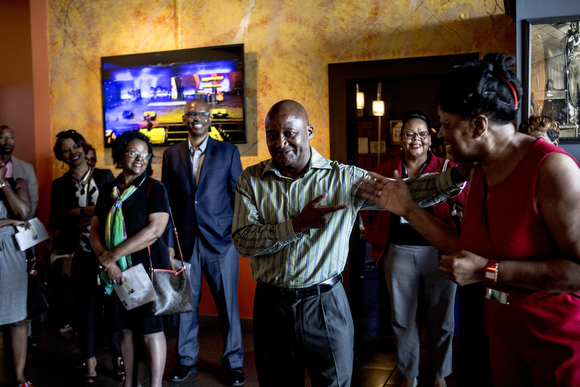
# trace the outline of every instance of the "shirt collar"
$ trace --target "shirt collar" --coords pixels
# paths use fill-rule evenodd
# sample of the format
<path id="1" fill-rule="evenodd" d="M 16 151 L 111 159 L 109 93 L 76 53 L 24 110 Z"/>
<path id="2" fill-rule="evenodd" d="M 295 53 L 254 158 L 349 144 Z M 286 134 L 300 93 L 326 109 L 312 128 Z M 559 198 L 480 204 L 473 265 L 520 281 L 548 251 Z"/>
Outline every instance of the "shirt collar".
<path id="1" fill-rule="evenodd" d="M 207 135 L 206 137 L 197 149 L 199 149 L 203 155 L 205 153 L 207 146 L 209 137 L 211 136 Z M 191 143 L 191 140 L 188 135 L 188 143 L 190 154 L 191 155 L 193 155 L 194 151 L 193 147 Z"/>
<path id="2" fill-rule="evenodd" d="M 307 174 L 312 170 L 317 169 L 331 169 L 330 163 L 327 159 L 323 157 L 310 145 L 311 157 L 308 164 L 307 168 L 303 176 Z M 263 172 L 262 173 L 262 178 L 268 173 L 273 173 L 278 176 L 284 177 L 276 167 L 272 159 L 269 159 L 267 163 Z"/>

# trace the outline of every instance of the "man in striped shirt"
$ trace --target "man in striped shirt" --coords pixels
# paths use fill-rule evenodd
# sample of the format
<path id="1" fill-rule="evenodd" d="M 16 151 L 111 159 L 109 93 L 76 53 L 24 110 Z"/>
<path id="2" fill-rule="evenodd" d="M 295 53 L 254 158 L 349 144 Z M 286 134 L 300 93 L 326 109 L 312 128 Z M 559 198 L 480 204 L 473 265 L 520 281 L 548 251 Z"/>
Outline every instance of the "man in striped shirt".
<path id="1" fill-rule="evenodd" d="M 379 205 L 363 197 L 359 190 L 360 178 L 369 176 L 365 170 L 326 159 L 309 145 L 314 131 L 303 106 L 291 99 L 277 102 L 268 112 L 265 123 L 267 145 L 272 158 L 247 168 L 237 182 L 232 238 L 235 247 L 242 256 L 250 257 L 253 278 L 257 281 L 253 319 L 255 358 L 259 384 L 263 386 L 303 386 L 306 367 L 313 386 L 350 386 L 352 374 L 354 351 L 354 327 L 347 298 L 341 282 L 341 274 L 347 261 L 349 236 L 360 209 L 383 209 Z M 426 207 L 459 193 L 461 188 L 453 182 L 450 171 L 409 182 L 414 200 Z"/>

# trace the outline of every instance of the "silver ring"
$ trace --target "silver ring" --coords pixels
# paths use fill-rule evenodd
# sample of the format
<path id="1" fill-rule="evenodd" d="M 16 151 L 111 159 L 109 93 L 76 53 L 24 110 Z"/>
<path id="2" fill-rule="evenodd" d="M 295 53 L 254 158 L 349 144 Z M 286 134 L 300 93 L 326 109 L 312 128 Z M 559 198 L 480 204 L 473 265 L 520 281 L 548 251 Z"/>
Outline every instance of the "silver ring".
<path id="1" fill-rule="evenodd" d="M 116 280 L 112 280 L 111 283 L 113 284 L 117 284 L 117 281 Z"/>
<path id="2" fill-rule="evenodd" d="M 377 194 L 378 197 L 380 197 L 382 193 L 383 192 L 379 190 L 379 192 Z"/>

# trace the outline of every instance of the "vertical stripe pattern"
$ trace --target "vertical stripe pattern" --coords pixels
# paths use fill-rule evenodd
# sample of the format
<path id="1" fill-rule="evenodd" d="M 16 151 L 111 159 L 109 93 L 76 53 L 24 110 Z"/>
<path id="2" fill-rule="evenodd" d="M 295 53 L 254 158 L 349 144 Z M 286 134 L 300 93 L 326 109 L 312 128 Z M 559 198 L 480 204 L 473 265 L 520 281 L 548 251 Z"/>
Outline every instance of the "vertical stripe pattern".
<path id="1" fill-rule="evenodd" d="M 358 189 L 361 177 L 369 175 L 363 169 L 323 158 L 317 151 L 311 148 L 312 155 L 307 171 L 300 177 L 293 179 L 281 175 L 271 160 L 264 161 L 245 170 L 240 177 L 236 187 L 235 210 L 232 228 L 232 241 L 241 256 L 250 257 L 253 278 L 257 281 L 285 288 L 302 288 L 317 284 L 343 272 L 348 254 L 349 237 L 359 209 L 382 209 L 377 204 L 362 197 Z M 293 231 L 292 219 L 299 215 L 304 206 L 325 192 L 329 195 L 320 204 L 326 206 L 346 204 L 348 208 L 334 212 L 326 228 L 310 229 L 298 234 Z M 414 200 L 424 205 L 443 200 L 459 191 L 448 176 L 421 175 L 428 178 L 408 180 Z"/>

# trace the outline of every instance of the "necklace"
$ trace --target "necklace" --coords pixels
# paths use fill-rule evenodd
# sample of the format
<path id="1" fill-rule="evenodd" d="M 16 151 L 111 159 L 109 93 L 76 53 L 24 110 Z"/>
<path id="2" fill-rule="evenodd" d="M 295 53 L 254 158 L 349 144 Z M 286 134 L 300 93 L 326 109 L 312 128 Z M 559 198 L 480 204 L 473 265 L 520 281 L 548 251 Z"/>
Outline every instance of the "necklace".
<path id="1" fill-rule="evenodd" d="M 489 194 L 487 180 L 485 174 L 483 174 L 483 197 L 481 211 L 481 223 L 485 228 L 489 243 L 491 248 L 495 251 L 492 241 L 489 225 L 489 220 L 487 208 L 488 203 L 488 196 Z"/>
<path id="2" fill-rule="evenodd" d="M 91 167 L 89 167 L 87 171 L 81 180 L 77 179 L 74 175 L 71 174 L 72 177 L 75 182 L 81 184 L 81 185 L 85 185 L 88 184 L 91 174 L 92 176 L 93 168 Z"/>
<path id="3" fill-rule="evenodd" d="M 85 188 L 90 181 L 92 176 L 93 168 L 90 166 L 88 170 L 80 181 L 73 176 L 72 177 L 76 184 L 80 184 L 81 186 L 80 194 L 83 195 L 85 194 Z"/>

